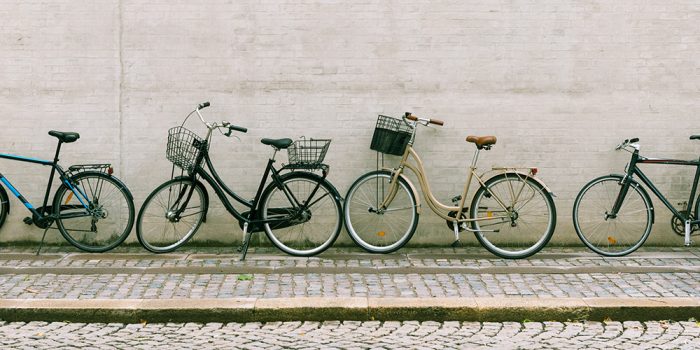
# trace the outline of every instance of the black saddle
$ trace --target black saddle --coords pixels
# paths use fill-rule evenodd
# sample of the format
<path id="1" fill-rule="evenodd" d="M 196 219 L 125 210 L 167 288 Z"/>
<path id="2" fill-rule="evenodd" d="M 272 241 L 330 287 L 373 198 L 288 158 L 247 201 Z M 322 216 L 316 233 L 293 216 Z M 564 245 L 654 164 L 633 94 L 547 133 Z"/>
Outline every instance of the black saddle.
<path id="1" fill-rule="evenodd" d="M 57 138 L 62 142 L 65 143 L 69 143 L 77 141 L 80 137 L 79 133 L 75 132 L 63 132 L 59 131 L 51 130 L 48 134 Z"/>
<path id="2" fill-rule="evenodd" d="M 293 140 L 288 138 L 276 139 L 272 139 L 265 138 L 261 139 L 261 143 L 272 146 L 273 147 L 279 149 L 285 149 L 289 147 L 293 142 Z"/>

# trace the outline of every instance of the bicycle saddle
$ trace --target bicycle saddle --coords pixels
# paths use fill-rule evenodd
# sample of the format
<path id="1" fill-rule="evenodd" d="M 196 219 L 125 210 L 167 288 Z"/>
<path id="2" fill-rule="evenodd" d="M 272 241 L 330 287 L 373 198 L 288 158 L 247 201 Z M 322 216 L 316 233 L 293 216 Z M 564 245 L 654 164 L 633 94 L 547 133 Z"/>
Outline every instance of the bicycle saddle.
<path id="1" fill-rule="evenodd" d="M 495 136 L 467 136 L 466 141 L 471 143 L 475 143 L 477 148 L 480 149 L 485 149 L 483 148 L 489 149 L 492 145 L 496 144 L 497 140 Z"/>
<path id="2" fill-rule="evenodd" d="M 294 141 L 288 138 L 276 139 L 272 139 L 265 138 L 261 139 L 261 143 L 272 146 L 273 147 L 279 149 L 285 149 L 289 147 L 293 142 Z"/>
<path id="3" fill-rule="evenodd" d="M 58 138 L 61 142 L 65 143 L 69 143 L 77 141 L 80 137 L 79 133 L 75 132 L 64 132 L 52 130 L 48 132 L 49 135 Z"/>

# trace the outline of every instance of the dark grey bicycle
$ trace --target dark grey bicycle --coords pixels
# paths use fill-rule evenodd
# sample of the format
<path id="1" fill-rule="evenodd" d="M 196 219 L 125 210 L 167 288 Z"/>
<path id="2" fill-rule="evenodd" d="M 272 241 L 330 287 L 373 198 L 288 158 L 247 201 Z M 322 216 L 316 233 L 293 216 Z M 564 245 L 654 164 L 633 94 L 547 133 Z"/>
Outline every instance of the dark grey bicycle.
<path id="1" fill-rule="evenodd" d="M 235 131 L 245 133 L 248 129 L 225 122 L 206 122 L 199 111 L 211 105 L 206 101 L 189 114 L 185 120 L 195 113 L 208 130 L 206 137 L 202 138 L 182 126 L 169 129 L 167 157 L 174 165 L 182 169 L 182 173 L 159 186 L 147 197 L 139 212 L 136 227 L 138 240 L 147 250 L 157 253 L 171 252 L 191 239 L 207 216 L 209 205 L 209 194 L 200 179 L 209 184 L 223 204 L 226 210 L 238 220 L 244 234 L 244 240 L 240 250 L 244 260 L 253 232 L 265 232 L 272 244 L 286 253 L 297 256 L 313 256 L 324 251 L 334 243 L 340 233 L 342 222 L 340 197 L 334 186 L 326 180 L 329 168 L 322 163 L 331 140 L 305 139 L 294 141 L 290 139 L 261 139 L 262 143 L 274 148 L 274 154 L 268 161 L 254 199 L 248 200 L 241 197 L 228 187 L 217 173 L 209 156 L 209 150 L 213 131 L 218 130 L 228 137 Z M 274 167 L 276 152 L 287 148 L 290 162 L 279 169 Z M 251 210 L 241 213 L 234 208 L 227 195 Z M 322 175 L 314 174 L 314 170 L 320 170 Z M 268 177 L 272 180 L 266 185 Z"/>
<path id="2" fill-rule="evenodd" d="M 671 224 L 674 232 L 684 236 L 684 246 L 691 246 L 691 235 L 700 229 L 700 195 L 693 206 L 700 176 L 700 160 L 685 160 L 649 158 L 640 155 L 639 138 L 624 140 L 616 149 L 629 151 L 632 155 L 625 174 L 611 174 L 594 179 L 582 188 L 575 200 L 573 210 L 573 221 L 576 232 L 584 244 L 596 253 L 606 256 L 623 256 L 631 253 L 643 245 L 651 231 L 655 216 L 653 204 L 647 192 L 633 176 L 637 176 L 661 201 L 673 214 Z M 638 164 L 654 164 L 692 166 L 697 167 L 689 199 L 677 210 L 645 174 L 639 169 Z M 700 140 L 700 135 L 692 135 L 690 140 Z"/>

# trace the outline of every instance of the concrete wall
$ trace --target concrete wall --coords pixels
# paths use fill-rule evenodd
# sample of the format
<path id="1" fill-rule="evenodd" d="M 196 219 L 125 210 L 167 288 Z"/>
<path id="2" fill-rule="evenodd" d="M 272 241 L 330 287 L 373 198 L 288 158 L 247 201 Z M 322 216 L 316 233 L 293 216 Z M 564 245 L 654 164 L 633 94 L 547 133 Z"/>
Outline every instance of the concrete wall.
<path id="1" fill-rule="evenodd" d="M 377 114 L 398 116 L 405 111 L 443 119 L 446 126 L 420 130 L 416 147 L 424 156 L 435 195 L 445 202 L 461 190 L 474 146 L 463 141 L 466 135 L 497 134 L 497 147 L 482 156 L 480 165 L 534 165 L 557 196 L 558 225 L 553 242 L 577 244 L 570 216 L 573 199 L 582 185 L 595 176 L 622 171 L 629 155 L 612 149 L 622 138 L 640 137 L 645 155 L 694 159 L 700 152 L 700 142 L 687 140 L 690 134 L 700 134 L 700 2 L 679 0 L 661 1 L 413 1 L 265 0 L 252 1 L 8 0 L 0 8 L 0 121 L 0 151 L 49 159 L 56 141 L 45 133 L 51 129 L 80 131 L 81 141 L 64 147 L 63 164 L 103 161 L 115 163 L 118 175 L 132 188 L 138 206 L 155 186 L 169 177 L 170 166 L 164 156 L 167 129 L 177 124 L 201 101 L 212 101 L 204 115 L 212 120 L 228 120 L 251 130 L 239 140 L 216 137 L 214 156 L 220 173 L 251 197 L 271 148 L 257 142 L 262 137 L 333 137 L 327 162 L 332 168 L 330 179 L 343 194 L 355 178 L 373 167 L 375 156 L 368 146 Z M 47 169 L 0 160 L 0 169 L 32 201 L 40 203 Z M 678 167 L 654 168 L 648 172 L 675 204 L 687 197 L 692 171 Z M 242 233 L 216 200 L 212 215 L 198 238 L 239 240 Z M 413 243 L 446 243 L 452 234 L 436 215 L 425 211 Z M 39 239 L 40 230 L 22 225 L 23 209 L 13 200 L 13 212 L 0 233 L 1 241 Z M 680 245 L 682 241 L 670 232 L 668 212 L 659 206 L 653 242 Z M 201 132 L 196 122 L 187 125 Z M 350 243 L 344 232 L 340 242 Z"/>

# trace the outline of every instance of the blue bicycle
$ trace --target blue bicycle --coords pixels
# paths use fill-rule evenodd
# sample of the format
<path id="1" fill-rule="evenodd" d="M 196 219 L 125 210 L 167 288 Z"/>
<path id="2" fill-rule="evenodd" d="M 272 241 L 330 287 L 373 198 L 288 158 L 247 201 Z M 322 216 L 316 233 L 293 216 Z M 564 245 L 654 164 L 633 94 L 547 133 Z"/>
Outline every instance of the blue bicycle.
<path id="1" fill-rule="evenodd" d="M 73 132 L 50 131 L 49 135 L 58 138 L 54 160 L 44 160 L 9 154 L 0 154 L 0 158 L 52 167 L 42 207 L 35 207 L 29 203 L 7 178 L 0 173 L 0 182 L 14 194 L 31 213 L 31 217 L 26 217 L 23 222 L 45 229 L 37 255 L 41 249 L 48 230 L 55 223 L 58 229 L 66 240 L 77 248 L 89 252 L 105 252 L 121 244 L 128 237 L 133 225 L 135 212 L 132 195 L 124 183 L 112 175 L 113 169 L 110 164 L 94 164 L 72 165 L 66 172 L 58 164 L 61 144 L 78 141 L 80 134 Z M 0 228 L 11 210 L 7 192 L 0 185 Z M 56 172 L 61 184 L 55 193 L 52 204 L 48 205 L 50 191 Z"/>

